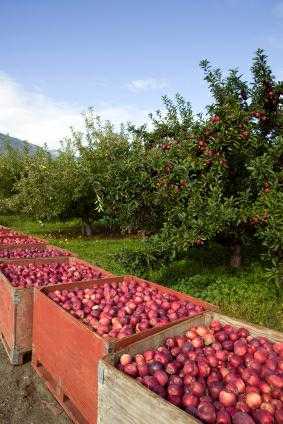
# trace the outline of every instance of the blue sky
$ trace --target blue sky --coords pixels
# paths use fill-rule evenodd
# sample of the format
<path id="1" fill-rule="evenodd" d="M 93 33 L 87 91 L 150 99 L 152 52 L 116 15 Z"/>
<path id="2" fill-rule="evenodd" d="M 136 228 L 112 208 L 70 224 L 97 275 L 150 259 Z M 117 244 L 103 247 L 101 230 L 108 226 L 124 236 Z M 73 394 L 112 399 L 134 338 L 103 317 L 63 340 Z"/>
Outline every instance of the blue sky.
<path id="1" fill-rule="evenodd" d="M 116 123 L 128 120 L 142 122 L 150 112 L 160 107 L 160 97 L 165 93 L 171 96 L 178 91 L 191 101 L 194 111 L 199 112 L 209 100 L 209 94 L 198 65 L 201 58 L 207 58 L 214 64 L 226 70 L 237 66 L 247 77 L 252 55 L 259 46 L 267 50 L 274 73 L 279 79 L 283 79 L 283 0 L 277 0 L 125 0 L 44 0 L 0 0 L 0 131 L 41 144 L 45 141 L 51 146 L 56 146 L 58 140 L 67 135 L 69 126 L 81 127 L 80 112 L 93 105 L 102 116 L 111 119 Z"/>

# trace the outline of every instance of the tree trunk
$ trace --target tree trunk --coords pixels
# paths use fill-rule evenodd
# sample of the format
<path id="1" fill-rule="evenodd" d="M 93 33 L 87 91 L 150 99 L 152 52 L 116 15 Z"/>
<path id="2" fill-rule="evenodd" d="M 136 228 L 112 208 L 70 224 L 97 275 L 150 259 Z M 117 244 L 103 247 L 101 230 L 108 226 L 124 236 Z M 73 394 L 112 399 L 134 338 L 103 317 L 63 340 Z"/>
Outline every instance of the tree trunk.
<path id="1" fill-rule="evenodd" d="M 230 261 L 230 265 L 235 268 L 239 268 L 241 265 L 242 260 L 241 253 L 241 245 L 238 243 L 236 243 L 231 246 L 232 253 Z"/>
<path id="2" fill-rule="evenodd" d="M 83 222 L 82 227 L 82 235 L 88 237 L 92 236 L 93 234 L 93 230 L 91 224 Z"/>

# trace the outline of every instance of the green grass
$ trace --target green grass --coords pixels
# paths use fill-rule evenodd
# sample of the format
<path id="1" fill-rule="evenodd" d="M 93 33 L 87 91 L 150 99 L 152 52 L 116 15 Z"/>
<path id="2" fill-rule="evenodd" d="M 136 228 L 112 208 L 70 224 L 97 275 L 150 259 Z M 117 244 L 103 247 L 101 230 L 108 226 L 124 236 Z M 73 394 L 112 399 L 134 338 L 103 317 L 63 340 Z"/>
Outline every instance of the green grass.
<path id="1" fill-rule="evenodd" d="M 187 260 L 166 264 L 155 270 L 145 269 L 139 272 L 128 268 L 117 261 L 116 254 L 121 253 L 124 249 L 135 250 L 139 248 L 142 242 L 137 238 L 123 238 L 117 235 L 113 236 L 103 234 L 99 234 L 89 239 L 80 236 L 80 225 L 78 221 L 73 221 L 66 223 L 44 223 L 34 222 L 18 217 L 7 217 L 0 217 L 0 224 L 8 226 L 29 233 L 48 238 L 49 242 L 72 251 L 81 257 L 106 269 L 116 274 L 123 274 L 131 272 L 168 286 L 180 291 L 202 298 L 219 306 L 222 312 L 255 323 L 283 331 L 283 293 L 268 278 L 264 267 L 254 251 L 245 252 L 245 260 L 240 270 L 233 270 L 228 265 L 228 255 L 226 250 L 218 245 L 213 245 L 209 249 L 193 250 L 190 256 Z"/>

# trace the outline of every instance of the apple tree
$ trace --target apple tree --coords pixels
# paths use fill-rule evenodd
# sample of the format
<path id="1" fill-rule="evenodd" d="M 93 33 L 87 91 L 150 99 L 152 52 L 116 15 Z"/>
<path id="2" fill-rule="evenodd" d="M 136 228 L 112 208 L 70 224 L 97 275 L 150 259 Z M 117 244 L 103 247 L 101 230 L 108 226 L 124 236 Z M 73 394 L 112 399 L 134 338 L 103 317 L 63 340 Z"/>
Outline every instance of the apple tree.
<path id="1" fill-rule="evenodd" d="M 167 207 L 162 217 L 163 224 L 161 230 L 146 243 L 151 256 L 170 258 L 185 255 L 192 246 L 202 247 L 214 239 L 223 244 L 231 251 L 231 265 L 236 267 L 240 265 L 242 247 L 256 240 L 260 240 L 275 264 L 282 258 L 282 221 L 283 211 L 282 176 L 283 150 L 282 127 L 283 83 L 275 80 L 263 51 L 258 49 L 251 68 L 252 81 L 247 83 L 237 70 L 230 70 L 225 77 L 219 69 L 213 69 L 207 60 L 200 62 L 212 96 L 212 103 L 208 106 L 206 115 L 192 118 L 189 107 L 184 109 L 185 101 L 174 104 L 166 99 L 167 111 L 165 117 L 159 113 L 154 117 L 152 130 L 139 130 L 141 141 L 151 151 L 158 149 L 162 152 L 159 171 L 155 177 L 159 190 L 159 195 L 164 192 Z M 185 111 L 187 120 L 182 120 Z"/>
<path id="2" fill-rule="evenodd" d="M 12 199 L 15 194 L 15 184 L 19 181 L 23 168 L 25 160 L 30 156 L 28 149 L 25 149 L 22 151 L 15 149 L 8 143 L 4 145 L 3 150 L 0 154 L 0 209 L 1 213 L 12 212 L 13 210 Z"/>

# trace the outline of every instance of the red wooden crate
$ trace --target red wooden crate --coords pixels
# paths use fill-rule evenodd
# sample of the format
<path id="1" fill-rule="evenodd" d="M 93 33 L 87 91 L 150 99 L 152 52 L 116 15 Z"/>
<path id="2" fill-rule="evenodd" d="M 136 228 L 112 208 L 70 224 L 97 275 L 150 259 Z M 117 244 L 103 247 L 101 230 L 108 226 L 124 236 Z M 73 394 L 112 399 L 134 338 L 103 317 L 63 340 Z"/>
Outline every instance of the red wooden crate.
<path id="1" fill-rule="evenodd" d="M 0 271 L 0 337 L 9 357 L 10 361 L 13 365 L 19 365 L 23 363 L 26 354 L 32 351 L 32 332 L 33 310 L 34 288 L 21 288 L 13 287 L 6 277 Z M 94 266 L 84 261 L 74 257 L 64 256 L 65 257 L 51 258 L 24 259 L 15 261 L 12 263 L 20 264 L 35 263 L 33 264 L 60 263 L 79 263 L 90 266 L 99 272 L 100 271 L 103 277 L 112 276 L 110 273 L 96 266 Z"/>
<path id="2" fill-rule="evenodd" d="M 88 283 L 82 282 L 78 284 L 61 285 L 45 288 L 35 292 L 32 366 L 45 382 L 47 386 L 72 420 L 77 424 L 95 424 L 97 417 L 97 388 L 98 380 L 97 375 L 98 363 L 101 358 L 108 353 L 116 351 L 148 335 L 155 334 L 162 329 L 172 326 L 176 322 L 184 321 L 184 318 L 161 327 L 156 327 L 120 340 L 109 337 L 101 337 L 85 324 L 77 319 L 48 297 L 48 293 L 57 289 L 89 288 L 100 282 Z M 205 310 L 215 310 L 215 306 L 184 294 L 179 293 L 154 283 L 148 283 L 163 292 L 172 293 L 180 299 L 203 305 Z M 145 281 L 132 276 L 106 278 L 102 282 L 121 282 L 125 279 L 135 279 L 139 281 Z"/>

